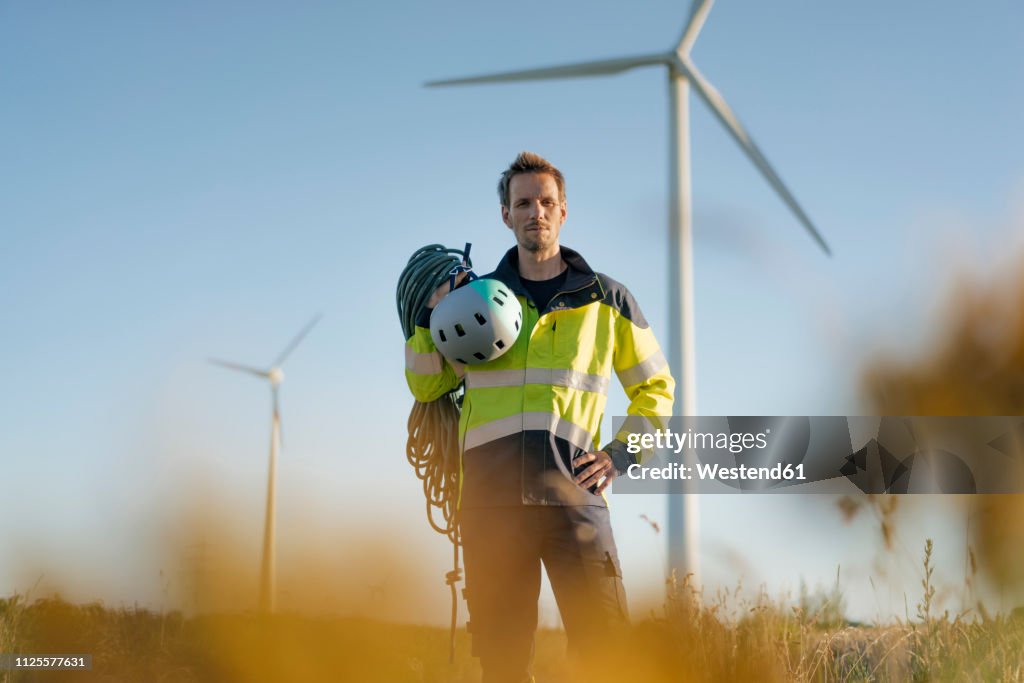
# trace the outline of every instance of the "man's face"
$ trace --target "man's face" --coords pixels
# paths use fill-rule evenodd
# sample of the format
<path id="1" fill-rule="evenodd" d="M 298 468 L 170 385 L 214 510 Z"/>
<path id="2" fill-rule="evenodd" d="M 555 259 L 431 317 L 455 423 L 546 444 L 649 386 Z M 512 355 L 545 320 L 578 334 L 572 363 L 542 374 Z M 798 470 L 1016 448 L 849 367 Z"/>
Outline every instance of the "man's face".
<path id="1" fill-rule="evenodd" d="M 553 176 L 547 173 L 528 173 L 516 175 L 511 179 L 509 189 L 509 208 L 502 206 L 502 220 L 514 232 L 518 245 L 533 253 L 557 250 L 560 228 L 567 216 L 566 205 L 560 198 L 557 185 Z"/>

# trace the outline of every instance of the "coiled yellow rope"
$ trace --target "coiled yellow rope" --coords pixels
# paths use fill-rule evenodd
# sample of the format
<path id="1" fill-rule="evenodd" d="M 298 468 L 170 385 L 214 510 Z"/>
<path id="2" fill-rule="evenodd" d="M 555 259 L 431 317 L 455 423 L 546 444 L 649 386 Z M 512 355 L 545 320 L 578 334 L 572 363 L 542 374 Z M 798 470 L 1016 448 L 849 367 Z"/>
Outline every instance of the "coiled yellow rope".
<path id="1" fill-rule="evenodd" d="M 445 574 L 452 598 L 449 662 L 454 663 L 455 636 L 458 612 L 458 604 L 455 584 L 461 579 L 459 560 L 460 541 L 458 511 L 461 472 L 458 433 L 460 388 L 430 403 L 415 401 L 408 420 L 407 458 L 423 485 L 428 522 L 434 530 L 447 536 L 453 545 L 453 570 Z M 417 317 L 436 289 L 449 279 L 452 269 L 461 264 L 468 268 L 472 266 L 469 256 L 469 244 L 463 252 L 435 244 L 418 249 L 409 260 L 399 279 L 396 296 L 398 312 L 406 340 L 413 335 Z"/>
<path id="2" fill-rule="evenodd" d="M 455 544 L 460 543 L 457 516 L 459 489 L 459 474 L 458 431 L 459 411 L 454 394 L 450 393 L 431 403 L 415 402 L 408 419 L 407 459 L 416 471 L 416 476 L 422 480 L 428 521 L 434 530 L 445 535 Z M 440 520 L 435 518 L 440 512 Z"/>

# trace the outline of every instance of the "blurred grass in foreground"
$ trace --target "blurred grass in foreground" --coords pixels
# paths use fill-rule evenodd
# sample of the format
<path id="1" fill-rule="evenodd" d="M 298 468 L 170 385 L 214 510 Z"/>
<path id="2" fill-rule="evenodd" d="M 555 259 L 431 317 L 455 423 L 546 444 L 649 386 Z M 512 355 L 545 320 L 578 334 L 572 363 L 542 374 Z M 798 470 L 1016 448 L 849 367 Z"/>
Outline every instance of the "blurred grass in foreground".
<path id="1" fill-rule="evenodd" d="M 538 631 L 535 673 L 543 681 L 1009 681 L 1024 678 L 1024 618 L 982 616 L 972 619 L 933 613 L 934 588 L 924 583 L 915 618 L 877 627 L 847 624 L 842 618 L 839 590 L 820 597 L 802 595 L 797 606 L 771 600 L 763 593 L 753 601 L 737 597 L 740 591 L 719 594 L 708 605 L 687 583 L 670 580 L 663 610 L 635 623 L 618 652 L 601 652 L 574 673 L 564 655 L 564 633 L 545 629 Z M 268 617 L 245 614 L 214 614 L 185 618 L 178 612 L 158 613 L 141 609 L 108 609 L 100 604 L 74 605 L 57 598 L 28 601 L 17 595 L 0 601 L 0 652 L 93 654 L 92 672 L 1 672 L 0 681 L 206 681 L 226 683 L 276 681 L 478 682 L 480 669 L 469 653 L 469 636 L 460 628 L 455 664 L 447 663 L 447 628 L 394 624 L 366 618 L 314 617 L 285 613 Z M 924 555 L 925 577 L 930 577 L 931 541 Z"/>
<path id="2" fill-rule="evenodd" d="M 867 366 L 862 376 L 861 391 L 875 414 L 916 416 L 951 415 L 1024 416 L 1024 267 L 1024 254 L 1017 254 L 1014 265 L 992 273 L 972 274 L 965 272 L 950 277 L 951 286 L 945 297 L 942 321 L 928 343 L 910 356 L 893 352 L 879 353 Z M 1008 599 L 1024 600 L 1024 494 L 946 497 L 948 503 L 963 506 L 972 523 L 969 554 L 973 569 L 976 548 L 978 566 Z M 1024 463 L 1024 437 L 1005 455 Z M 889 510 L 879 509 L 878 513 L 888 545 Z M 893 507 L 897 498 L 875 497 L 868 503 Z M 1015 484 L 1017 490 L 1024 490 L 1024 475 Z M 994 451 L 993 457 L 1005 457 Z"/>

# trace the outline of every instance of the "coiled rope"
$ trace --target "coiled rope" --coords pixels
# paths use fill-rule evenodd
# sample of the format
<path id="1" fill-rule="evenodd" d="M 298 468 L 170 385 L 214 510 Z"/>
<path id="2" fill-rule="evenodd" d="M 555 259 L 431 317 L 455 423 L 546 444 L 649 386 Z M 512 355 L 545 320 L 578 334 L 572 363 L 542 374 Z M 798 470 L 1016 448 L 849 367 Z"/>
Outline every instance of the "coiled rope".
<path id="1" fill-rule="evenodd" d="M 415 401 L 408 420 L 407 458 L 423 485 L 427 519 L 434 530 L 447 536 L 454 545 L 460 542 L 457 520 L 458 484 L 459 470 L 458 435 L 459 409 L 454 391 L 430 403 Z M 436 518 L 436 512 L 440 513 L 440 522 Z"/>
<path id="2" fill-rule="evenodd" d="M 458 609 L 456 582 L 460 580 L 459 553 L 460 542 L 458 512 L 460 461 L 458 434 L 460 387 L 430 403 L 415 401 L 408 420 L 407 458 L 423 485 L 428 522 L 434 530 L 448 537 L 453 546 L 453 570 L 445 575 L 452 599 L 449 662 L 454 663 L 455 638 Z M 399 279 L 396 295 L 398 314 L 406 341 L 414 335 L 417 317 L 429 301 L 435 290 L 447 281 L 454 283 L 455 272 L 473 267 L 469 255 L 471 245 L 467 243 L 464 250 L 450 249 L 438 244 L 422 247 L 411 256 Z M 440 521 L 435 517 L 440 512 Z"/>

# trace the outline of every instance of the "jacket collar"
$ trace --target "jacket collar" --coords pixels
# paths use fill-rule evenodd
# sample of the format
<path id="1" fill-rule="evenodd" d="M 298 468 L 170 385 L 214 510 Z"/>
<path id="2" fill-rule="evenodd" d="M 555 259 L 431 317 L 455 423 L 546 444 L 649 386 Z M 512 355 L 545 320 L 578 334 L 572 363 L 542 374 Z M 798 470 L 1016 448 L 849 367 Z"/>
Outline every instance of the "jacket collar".
<path id="1" fill-rule="evenodd" d="M 568 292 L 584 288 L 597 282 L 597 276 L 580 254 L 573 250 L 561 245 L 560 250 L 561 257 L 569 267 L 565 283 L 561 290 Z M 506 253 L 491 276 L 500 280 L 510 287 L 516 295 L 527 295 L 526 291 L 522 284 L 519 273 L 519 256 L 517 247 L 512 247 Z"/>

